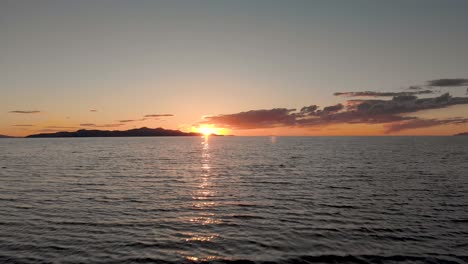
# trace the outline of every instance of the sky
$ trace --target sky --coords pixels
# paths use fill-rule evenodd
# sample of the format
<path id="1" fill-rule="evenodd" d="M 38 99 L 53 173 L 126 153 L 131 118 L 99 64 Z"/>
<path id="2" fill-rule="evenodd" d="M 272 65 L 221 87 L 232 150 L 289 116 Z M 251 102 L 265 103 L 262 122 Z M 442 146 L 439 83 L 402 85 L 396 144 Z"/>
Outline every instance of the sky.
<path id="1" fill-rule="evenodd" d="M 146 126 L 196 131 L 201 127 L 222 128 L 221 133 L 240 135 L 448 135 L 468 131 L 468 15 L 468 0 L 397 0 L 393 1 L 365 0 L 348 1 L 278 0 L 177 0 L 157 1 L 131 0 L 72 1 L 0 0 L 0 134 L 17 136 L 58 131 L 73 131 L 79 129 L 110 129 L 122 130 Z"/>

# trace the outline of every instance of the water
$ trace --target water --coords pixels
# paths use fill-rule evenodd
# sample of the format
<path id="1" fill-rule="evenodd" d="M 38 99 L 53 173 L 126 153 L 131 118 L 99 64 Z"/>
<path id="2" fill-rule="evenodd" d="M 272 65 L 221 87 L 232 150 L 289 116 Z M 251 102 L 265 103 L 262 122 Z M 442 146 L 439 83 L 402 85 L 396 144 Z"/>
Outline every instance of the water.
<path id="1" fill-rule="evenodd" d="M 196 137 L 161 138 L 81 138 L 59 139 L 0 139 L 0 263 L 98 263 L 233 262 L 237 261 L 304 263 L 324 262 L 363 263 L 428 263 L 467 263 L 468 257 L 468 137 L 212 137 L 208 139 Z"/>

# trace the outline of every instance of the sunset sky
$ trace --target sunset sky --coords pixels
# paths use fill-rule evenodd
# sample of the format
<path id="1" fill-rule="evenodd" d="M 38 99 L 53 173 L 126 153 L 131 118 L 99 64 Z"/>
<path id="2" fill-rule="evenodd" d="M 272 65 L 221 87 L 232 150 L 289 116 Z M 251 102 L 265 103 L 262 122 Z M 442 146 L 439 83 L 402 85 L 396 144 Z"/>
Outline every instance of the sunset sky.
<path id="1" fill-rule="evenodd" d="M 83 129 L 122 130 L 146 126 L 196 131 L 199 126 L 223 127 L 222 133 L 244 135 L 446 135 L 468 131 L 468 0 L 340 1 L 213 0 L 121 1 L 86 1 L 7 0 L 0 3 L 0 134 L 22 136 L 37 133 Z"/>

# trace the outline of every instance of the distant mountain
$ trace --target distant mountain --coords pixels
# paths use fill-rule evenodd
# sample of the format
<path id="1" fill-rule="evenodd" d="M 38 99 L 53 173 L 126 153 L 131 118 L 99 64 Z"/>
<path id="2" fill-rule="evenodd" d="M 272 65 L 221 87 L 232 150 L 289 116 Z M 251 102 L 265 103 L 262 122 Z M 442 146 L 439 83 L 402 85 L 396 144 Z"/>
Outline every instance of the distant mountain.
<path id="1" fill-rule="evenodd" d="M 13 138 L 11 136 L 1 135 L 0 134 L 0 138 Z"/>
<path id="2" fill-rule="evenodd" d="M 115 131 L 99 130 L 88 130 L 84 129 L 73 132 L 63 132 L 49 133 L 35 134 L 27 136 L 29 138 L 45 138 L 68 137 L 149 137 L 172 136 L 200 136 L 203 134 L 190 132 L 191 133 L 186 133 L 179 130 L 172 130 L 160 128 L 151 129 L 151 128 L 144 127 L 137 129 L 132 129 L 123 131 L 113 130 Z"/>
<path id="3" fill-rule="evenodd" d="M 455 136 L 468 136 L 468 132 L 464 132 L 464 133 L 455 134 Z"/>

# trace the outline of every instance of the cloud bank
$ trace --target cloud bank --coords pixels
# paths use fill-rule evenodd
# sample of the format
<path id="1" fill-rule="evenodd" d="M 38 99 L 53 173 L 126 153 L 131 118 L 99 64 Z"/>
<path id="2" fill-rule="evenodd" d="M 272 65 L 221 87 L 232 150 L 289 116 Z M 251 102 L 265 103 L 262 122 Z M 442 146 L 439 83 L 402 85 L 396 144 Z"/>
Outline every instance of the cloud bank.
<path id="1" fill-rule="evenodd" d="M 454 97 L 447 93 L 434 97 L 419 99 L 417 95 L 433 94 L 432 90 L 425 90 L 419 91 L 415 86 L 412 92 L 352 92 L 336 93 L 334 95 L 352 97 L 393 97 L 387 100 L 379 99 L 355 99 L 347 100 L 345 105 L 339 104 L 328 106 L 321 108 L 316 104 L 302 107 L 298 112 L 296 109 L 280 108 L 253 110 L 231 114 L 205 116 L 199 124 L 211 124 L 232 129 L 249 129 L 283 127 L 317 127 L 338 124 L 383 124 L 387 134 L 409 129 L 422 128 L 440 125 L 456 124 L 468 124 L 468 118 L 434 119 L 424 119 L 416 117 L 412 114 L 425 110 L 430 110 L 446 108 L 455 105 L 463 105 L 468 104 L 468 97 Z M 464 84 L 468 79 L 440 79 L 427 82 L 434 86 L 452 86 Z"/>

